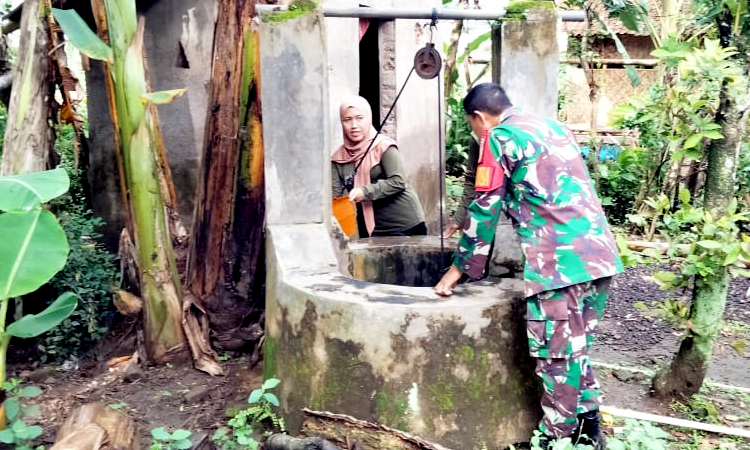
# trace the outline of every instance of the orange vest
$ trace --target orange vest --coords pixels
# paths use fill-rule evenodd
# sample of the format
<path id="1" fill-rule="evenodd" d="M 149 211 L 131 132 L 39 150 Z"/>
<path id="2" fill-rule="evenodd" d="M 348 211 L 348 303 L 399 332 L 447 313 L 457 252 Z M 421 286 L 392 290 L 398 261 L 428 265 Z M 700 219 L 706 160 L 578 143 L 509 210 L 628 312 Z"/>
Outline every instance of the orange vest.
<path id="1" fill-rule="evenodd" d="M 499 189 L 504 184 L 504 171 L 502 167 L 494 157 L 489 145 L 489 130 L 485 130 L 483 134 L 478 165 L 476 172 L 475 185 L 475 191 L 480 192 L 490 192 Z"/>

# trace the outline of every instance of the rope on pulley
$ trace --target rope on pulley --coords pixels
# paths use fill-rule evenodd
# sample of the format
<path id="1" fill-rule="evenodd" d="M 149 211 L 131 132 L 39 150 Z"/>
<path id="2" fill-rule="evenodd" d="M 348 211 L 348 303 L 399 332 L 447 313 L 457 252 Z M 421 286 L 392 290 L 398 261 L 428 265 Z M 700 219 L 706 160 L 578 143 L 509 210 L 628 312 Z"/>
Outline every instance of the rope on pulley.
<path id="1" fill-rule="evenodd" d="M 429 42 L 422 48 L 417 51 L 415 55 L 413 68 L 422 79 L 432 79 L 438 76 L 442 67 L 442 59 L 433 42 L 434 31 L 437 29 L 437 9 L 432 7 L 432 14 L 431 23 L 429 24 L 430 38 Z M 445 227 L 444 220 L 443 204 L 444 200 L 444 154 L 443 149 L 439 144 L 438 148 L 439 174 L 439 210 L 440 228 L 439 232 L 440 240 L 440 252 L 441 270 L 446 268 L 443 231 Z M 443 117 L 441 84 L 438 77 L 437 85 L 439 143 L 443 144 L 443 128 L 442 123 Z"/>
<path id="2" fill-rule="evenodd" d="M 400 89 L 384 118 L 381 122 L 378 128 L 376 136 L 381 132 L 383 127 L 390 116 L 397 103 L 413 72 L 416 72 L 422 79 L 432 79 L 438 76 L 442 67 L 442 59 L 433 42 L 434 32 L 437 27 L 437 9 L 432 7 L 432 14 L 431 21 L 429 25 L 430 39 L 428 43 L 416 52 L 413 65 Z M 439 233 L 440 239 L 441 266 L 444 270 L 446 266 L 443 235 L 444 225 L 443 200 L 444 202 L 444 164 L 443 149 L 438 145 L 439 155 L 439 172 L 440 176 L 439 185 L 439 205 L 440 227 Z M 439 143 L 443 143 L 442 110 L 442 95 L 441 84 L 438 78 L 437 86 L 438 112 L 439 121 L 438 123 L 439 135 Z"/>

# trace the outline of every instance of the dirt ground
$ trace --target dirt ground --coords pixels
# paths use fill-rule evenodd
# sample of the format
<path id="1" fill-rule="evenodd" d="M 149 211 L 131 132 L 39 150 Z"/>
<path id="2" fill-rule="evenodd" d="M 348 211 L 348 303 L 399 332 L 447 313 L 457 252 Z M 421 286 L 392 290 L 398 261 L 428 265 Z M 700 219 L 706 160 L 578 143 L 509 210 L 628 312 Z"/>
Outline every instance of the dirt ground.
<path id="1" fill-rule="evenodd" d="M 750 282 L 743 279 L 733 279 L 725 318 L 728 324 L 724 329 L 708 375 L 715 384 L 736 386 L 744 389 L 734 390 L 714 387 L 705 391 L 711 405 L 691 404 L 687 406 L 658 401 L 650 397 L 648 376 L 629 368 L 652 370 L 665 363 L 677 348 L 679 333 L 662 315 L 656 301 L 676 296 L 660 290 L 647 278 L 650 269 L 630 269 L 615 279 L 608 306 L 592 356 L 596 364 L 606 405 L 684 418 L 709 420 L 728 426 L 750 428 L 750 356 L 739 353 L 743 340 L 750 340 L 750 299 L 746 295 Z M 9 362 L 8 377 L 21 377 L 25 383 L 41 387 L 44 393 L 33 401 L 41 406 L 42 414 L 38 422 L 44 429 L 43 444 L 49 446 L 54 442 L 58 427 L 73 408 L 84 403 L 98 401 L 122 410 L 135 420 L 144 450 L 151 443 L 150 430 L 163 426 L 169 429 L 185 428 L 196 434 L 211 434 L 227 421 L 226 410 L 245 406 L 249 392 L 262 384 L 261 364 L 250 368 L 247 355 L 229 354 L 223 364 L 227 374 L 222 377 L 211 377 L 188 366 L 144 367 L 142 377 L 134 381 L 124 381 L 121 365 L 110 369 L 104 362 L 109 358 L 131 354 L 133 350 L 133 338 L 116 334 L 106 340 L 97 354 L 98 362 L 79 362 L 53 367 L 39 367 L 24 361 Z M 673 430 L 678 442 L 696 444 L 695 449 L 750 449 L 750 441 L 733 440 L 715 435 L 697 436 L 687 430 Z M 133 329 L 132 324 L 122 324 L 121 330 Z"/>

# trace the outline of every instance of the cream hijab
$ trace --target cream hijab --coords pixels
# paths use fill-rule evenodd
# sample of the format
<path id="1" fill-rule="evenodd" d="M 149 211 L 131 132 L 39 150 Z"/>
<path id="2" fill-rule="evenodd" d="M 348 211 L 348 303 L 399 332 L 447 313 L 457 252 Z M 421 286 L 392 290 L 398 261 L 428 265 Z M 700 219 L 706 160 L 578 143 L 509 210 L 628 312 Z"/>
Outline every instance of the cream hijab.
<path id="1" fill-rule="evenodd" d="M 364 129 L 369 128 L 369 132 L 365 138 L 358 142 L 353 142 L 344 134 L 344 144 L 335 151 L 331 157 L 332 162 L 344 164 L 353 162 L 355 165 L 361 162 L 354 179 L 354 186 L 359 187 L 371 184 L 370 172 L 373 167 L 379 163 L 384 152 L 391 146 L 396 146 L 396 142 L 392 139 L 377 133 L 372 124 L 372 113 L 371 108 L 367 100 L 359 96 L 353 96 L 344 100 L 340 106 L 340 118 L 341 120 L 351 107 L 364 116 Z M 371 201 L 363 201 L 361 206 L 368 234 L 372 234 L 375 226 L 374 212 Z"/>

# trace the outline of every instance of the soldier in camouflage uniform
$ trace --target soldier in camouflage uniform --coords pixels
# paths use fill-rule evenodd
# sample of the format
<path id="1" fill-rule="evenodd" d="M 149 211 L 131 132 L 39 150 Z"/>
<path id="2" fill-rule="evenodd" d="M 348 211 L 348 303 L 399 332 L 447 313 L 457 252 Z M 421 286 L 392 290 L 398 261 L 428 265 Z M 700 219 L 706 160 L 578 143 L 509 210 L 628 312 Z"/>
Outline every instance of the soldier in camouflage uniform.
<path id="1" fill-rule="evenodd" d="M 541 378 L 544 390 L 541 403 L 544 414 L 539 426 L 547 441 L 565 437 L 603 449 L 598 428 L 598 385 L 588 355 L 594 332 L 602 316 L 611 277 L 623 270 L 614 239 L 575 139 L 569 129 L 558 122 L 525 113 L 511 104 L 502 88 L 493 82 L 474 86 L 463 102 L 474 133 L 485 137 L 484 151 L 492 154 L 480 156 L 476 189 L 480 195 L 470 206 L 453 264 L 434 289 L 439 295 L 450 295 L 462 274 L 475 279 L 481 277 L 502 208 L 508 213 L 518 234 L 525 258 L 524 278 L 527 301 L 526 323 L 530 354 L 537 359 L 536 373 Z M 482 164 L 490 160 L 499 176 L 481 177 Z"/>

